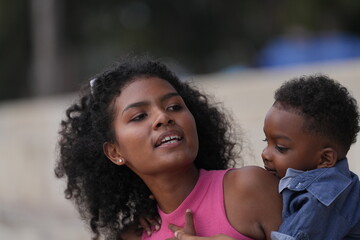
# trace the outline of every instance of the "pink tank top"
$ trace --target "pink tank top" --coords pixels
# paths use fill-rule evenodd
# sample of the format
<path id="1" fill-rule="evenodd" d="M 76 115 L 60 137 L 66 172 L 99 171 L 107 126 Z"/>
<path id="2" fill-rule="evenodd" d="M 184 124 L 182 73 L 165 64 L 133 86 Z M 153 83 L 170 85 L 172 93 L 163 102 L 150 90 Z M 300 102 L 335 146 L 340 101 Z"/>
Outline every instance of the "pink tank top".
<path id="1" fill-rule="evenodd" d="M 223 183 L 224 175 L 229 170 L 218 170 L 208 171 L 201 169 L 197 184 L 189 195 L 180 205 L 176 210 L 168 214 L 165 213 L 158 208 L 159 214 L 162 220 L 162 224 L 160 230 L 153 233 L 151 237 L 149 237 L 144 233 L 142 237 L 143 240 L 148 239 L 164 240 L 164 239 L 173 237 L 174 235 L 168 228 L 168 224 L 172 223 L 179 226 L 184 226 L 185 222 L 185 213 L 187 209 L 191 209 L 193 213 L 195 228 L 198 236 L 210 236 L 221 233 L 240 240 L 248 240 L 252 239 L 243 235 L 231 226 L 227 218 L 224 205 Z"/>

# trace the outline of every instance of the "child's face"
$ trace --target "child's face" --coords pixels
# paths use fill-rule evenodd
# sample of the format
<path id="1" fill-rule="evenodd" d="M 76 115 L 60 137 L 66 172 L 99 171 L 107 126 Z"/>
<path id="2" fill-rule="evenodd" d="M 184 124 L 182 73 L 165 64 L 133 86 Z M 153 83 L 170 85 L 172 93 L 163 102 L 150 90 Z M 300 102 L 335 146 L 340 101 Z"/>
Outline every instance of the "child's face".
<path id="1" fill-rule="evenodd" d="M 287 169 L 291 168 L 304 171 L 309 170 L 316 169 L 321 162 L 322 140 L 318 135 L 310 135 L 303 130 L 304 118 L 296 113 L 277 108 L 272 106 L 265 117 L 264 126 L 264 131 L 266 138 L 267 145 L 262 152 L 262 156 L 265 168 L 279 177 L 284 177 Z"/>

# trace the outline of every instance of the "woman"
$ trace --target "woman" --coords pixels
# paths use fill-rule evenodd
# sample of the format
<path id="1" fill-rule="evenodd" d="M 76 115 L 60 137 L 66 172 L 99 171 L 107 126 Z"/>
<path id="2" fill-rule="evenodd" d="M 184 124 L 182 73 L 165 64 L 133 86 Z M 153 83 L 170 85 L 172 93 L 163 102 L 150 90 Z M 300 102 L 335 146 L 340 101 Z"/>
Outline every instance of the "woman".
<path id="1" fill-rule="evenodd" d="M 271 231 L 277 229 L 281 221 L 281 202 L 277 190 L 277 179 L 262 169 L 257 167 L 223 170 L 235 166 L 235 147 L 226 117 L 215 107 L 209 104 L 206 96 L 178 79 L 165 65 L 155 61 L 133 58 L 100 74 L 93 80 L 91 88 L 86 88 L 78 103 L 73 104 L 67 111 L 67 119 L 62 121 L 61 138 L 59 142 L 60 156 L 55 170 L 57 177 L 67 177 L 66 197 L 74 200 L 82 217 L 88 221 L 96 239 L 103 235 L 108 239 L 119 238 L 118 232 L 126 232 L 127 227 L 137 225 L 140 217 L 154 218 L 159 214 L 162 221 L 161 228 L 150 236 L 143 232 L 142 239 L 166 239 L 174 235 L 166 226 L 172 223 L 180 226 L 184 224 L 183 209 L 188 207 L 193 210 L 198 234 L 206 236 L 217 233 L 225 226 L 228 232 L 223 232 L 239 239 L 268 239 Z M 219 194 L 217 202 L 211 201 L 216 193 L 210 191 L 216 188 Z M 218 216 L 208 224 L 211 214 Z M 202 199 L 207 200 L 205 205 L 201 201 L 199 195 Z M 213 203 L 221 207 L 211 207 Z M 209 188 L 206 192 L 203 187 Z"/>

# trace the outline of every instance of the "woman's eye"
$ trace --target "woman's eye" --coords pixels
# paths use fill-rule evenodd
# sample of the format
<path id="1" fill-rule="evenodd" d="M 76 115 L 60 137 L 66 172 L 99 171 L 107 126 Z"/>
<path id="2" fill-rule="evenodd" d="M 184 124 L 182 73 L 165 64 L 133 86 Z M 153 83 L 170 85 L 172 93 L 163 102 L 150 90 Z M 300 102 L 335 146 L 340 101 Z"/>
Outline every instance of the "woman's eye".
<path id="1" fill-rule="evenodd" d="M 146 117 L 148 115 L 146 113 L 143 113 L 139 114 L 132 118 L 130 121 L 140 121 Z"/>
<path id="2" fill-rule="evenodd" d="M 287 149 L 289 148 L 278 146 L 275 147 L 279 152 L 284 153 L 289 150 Z"/>
<path id="3" fill-rule="evenodd" d="M 180 111 L 182 108 L 182 106 L 177 104 L 176 105 L 172 105 L 168 107 L 168 110 L 173 111 Z"/>

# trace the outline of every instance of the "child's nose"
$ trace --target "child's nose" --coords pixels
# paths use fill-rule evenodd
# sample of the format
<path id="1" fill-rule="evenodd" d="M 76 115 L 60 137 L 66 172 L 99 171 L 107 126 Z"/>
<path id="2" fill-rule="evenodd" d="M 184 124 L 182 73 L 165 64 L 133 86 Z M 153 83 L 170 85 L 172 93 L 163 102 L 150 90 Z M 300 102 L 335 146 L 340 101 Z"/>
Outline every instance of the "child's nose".
<path id="1" fill-rule="evenodd" d="M 268 162 L 271 161 L 270 154 L 268 148 L 269 147 L 265 147 L 262 152 L 261 156 L 264 162 Z"/>

